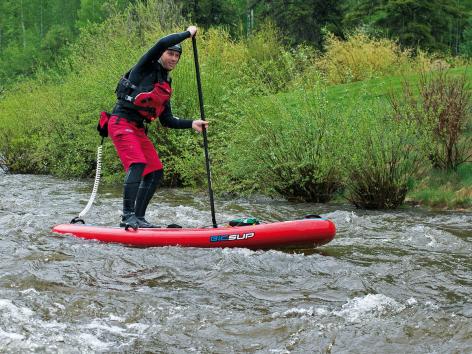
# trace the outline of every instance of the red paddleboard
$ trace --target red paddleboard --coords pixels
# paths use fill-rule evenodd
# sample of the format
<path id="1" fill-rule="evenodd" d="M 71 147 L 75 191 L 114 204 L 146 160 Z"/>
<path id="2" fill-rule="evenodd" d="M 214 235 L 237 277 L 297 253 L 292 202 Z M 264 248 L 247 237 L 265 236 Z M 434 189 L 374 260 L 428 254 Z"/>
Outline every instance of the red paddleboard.
<path id="1" fill-rule="evenodd" d="M 334 223 L 326 219 L 318 218 L 316 219 L 306 219 L 233 227 L 229 226 L 214 228 L 156 228 L 150 229 L 142 228 L 137 230 L 114 227 L 108 227 L 77 224 L 63 224 L 53 227 L 52 232 L 62 234 L 69 234 L 80 238 L 97 240 L 104 242 L 119 243 L 132 246 L 143 247 L 177 246 L 186 247 L 216 248 L 227 247 L 236 247 L 254 249 L 261 249 L 291 247 L 315 247 L 328 243 L 334 238 L 336 231 Z"/>

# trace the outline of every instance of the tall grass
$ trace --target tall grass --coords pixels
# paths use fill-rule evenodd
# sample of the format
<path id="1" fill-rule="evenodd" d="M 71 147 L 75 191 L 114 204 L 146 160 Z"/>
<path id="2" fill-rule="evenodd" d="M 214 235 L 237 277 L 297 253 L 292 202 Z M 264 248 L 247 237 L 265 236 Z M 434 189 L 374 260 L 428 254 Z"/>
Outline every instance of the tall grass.
<path id="1" fill-rule="evenodd" d="M 246 103 L 246 109 L 233 133 L 234 137 L 230 142 L 228 158 L 224 167 L 230 179 L 230 185 L 236 189 L 250 190 L 257 192 L 276 193 L 306 201 L 323 202 L 331 200 L 342 183 L 342 168 L 345 158 L 342 115 L 328 107 L 324 89 L 320 88 L 309 92 L 298 91 L 289 95 L 283 94 L 255 99 Z"/>
<path id="2" fill-rule="evenodd" d="M 434 170 L 424 178 L 416 183 L 408 197 L 416 202 L 439 208 L 455 208 L 459 207 L 468 208 L 472 205 L 472 163 L 464 163 L 458 167 L 456 171 L 448 171 Z"/>

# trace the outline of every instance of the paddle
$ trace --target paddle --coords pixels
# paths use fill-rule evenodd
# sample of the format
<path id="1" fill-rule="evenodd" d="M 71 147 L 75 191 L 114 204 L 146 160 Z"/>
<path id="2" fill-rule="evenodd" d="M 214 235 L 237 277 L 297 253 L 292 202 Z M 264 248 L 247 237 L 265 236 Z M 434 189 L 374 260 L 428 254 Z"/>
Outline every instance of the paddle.
<path id="1" fill-rule="evenodd" d="M 206 166 L 208 185 L 213 226 L 214 228 L 218 228 L 216 220 L 214 202 L 212 187 L 212 183 L 210 165 L 210 160 L 209 156 L 208 145 L 207 132 L 205 127 L 203 125 L 203 130 L 204 146 Z M 194 56 L 197 84 L 199 100 L 201 121 L 205 119 L 202 88 L 201 85 L 200 71 L 199 67 L 198 54 L 196 40 L 195 36 L 192 37 L 192 41 Z"/>

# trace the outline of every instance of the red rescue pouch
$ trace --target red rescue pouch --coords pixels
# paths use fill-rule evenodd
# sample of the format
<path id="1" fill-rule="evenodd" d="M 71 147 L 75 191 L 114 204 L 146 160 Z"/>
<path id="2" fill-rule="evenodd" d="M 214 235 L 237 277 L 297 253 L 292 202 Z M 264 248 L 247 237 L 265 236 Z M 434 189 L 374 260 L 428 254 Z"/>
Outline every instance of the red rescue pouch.
<path id="1" fill-rule="evenodd" d="M 146 120 L 151 121 L 155 120 L 163 112 L 165 108 L 165 104 L 170 100 L 172 93 L 172 89 L 168 82 L 161 82 L 155 84 L 153 90 L 150 92 L 143 92 L 138 94 L 135 98 L 133 103 L 137 106 L 142 107 L 152 108 L 152 112 L 138 110 L 139 113 L 144 116 Z"/>
<path id="2" fill-rule="evenodd" d="M 108 135 L 108 122 L 111 115 L 110 113 L 103 111 L 101 112 L 100 113 L 100 118 L 97 126 L 97 130 L 102 137 L 107 137 Z"/>

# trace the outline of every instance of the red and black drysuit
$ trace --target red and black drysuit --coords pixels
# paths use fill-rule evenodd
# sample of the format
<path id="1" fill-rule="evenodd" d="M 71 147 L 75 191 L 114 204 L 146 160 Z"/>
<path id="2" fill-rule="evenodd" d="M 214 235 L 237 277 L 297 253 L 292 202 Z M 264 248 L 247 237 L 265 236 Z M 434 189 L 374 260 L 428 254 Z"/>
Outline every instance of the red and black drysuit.
<path id="1" fill-rule="evenodd" d="M 191 36 L 189 31 L 172 34 L 162 38 L 145 54 L 144 54 L 129 73 L 128 80 L 142 91 L 151 91 L 158 86 L 162 89 L 169 90 L 169 95 L 164 104 L 152 113 L 143 111 L 138 106 L 119 98 L 114 108 L 108 124 L 108 131 L 123 165 L 127 172 L 124 183 L 123 208 L 123 216 L 120 226 L 143 227 L 155 227 L 144 219 L 146 209 L 162 177 L 162 165 L 155 147 L 146 134 L 144 123 L 149 122 L 158 117 L 163 126 L 178 129 L 192 128 L 192 120 L 178 119 L 173 116 L 170 103 L 171 81 L 168 71 L 158 62 L 164 51 Z"/>

